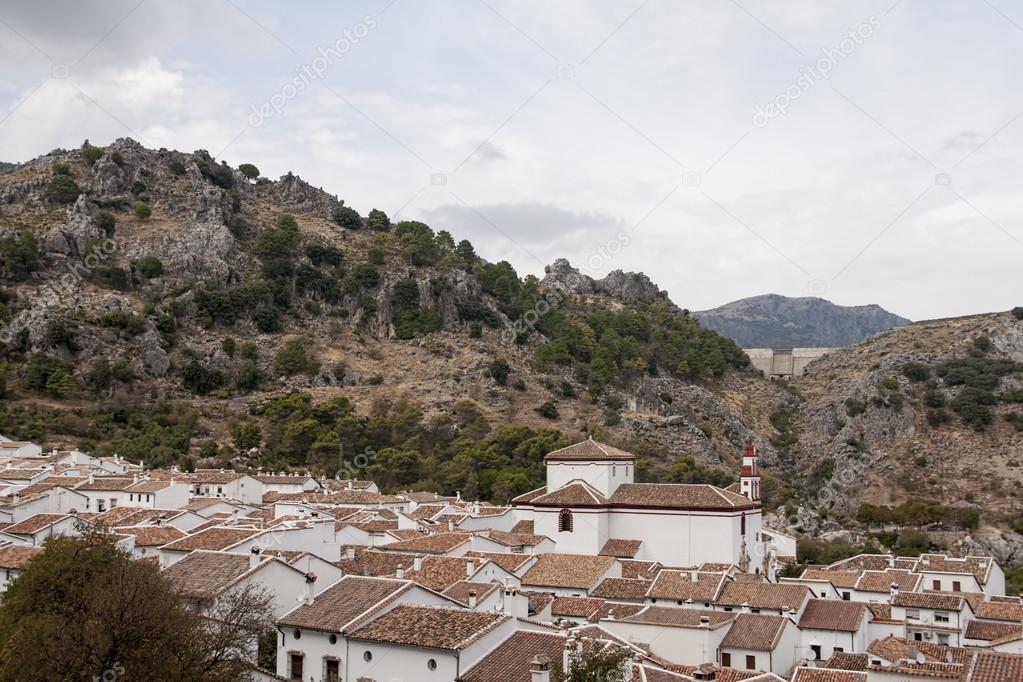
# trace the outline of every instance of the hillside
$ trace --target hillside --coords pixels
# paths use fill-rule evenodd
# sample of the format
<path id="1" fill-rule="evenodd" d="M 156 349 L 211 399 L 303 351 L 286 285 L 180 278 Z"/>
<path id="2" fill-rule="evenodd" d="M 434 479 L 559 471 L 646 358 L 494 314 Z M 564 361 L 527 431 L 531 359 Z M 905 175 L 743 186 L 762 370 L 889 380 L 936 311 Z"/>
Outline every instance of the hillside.
<path id="1" fill-rule="evenodd" d="M 764 435 L 770 410 L 747 397 L 782 393 L 747 369 L 748 359 L 732 342 L 704 329 L 643 276 L 617 271 L 598 283 L 579 275 L 564 261 L 553 264 L 545 281 L 519 277 L 508 263 L 488 263 L 466 242 L 414 220 L 394 224 L 378 209 L 363 214 L 290 173 L 276 181 L 262 178 L 254 167 L 229 168 L 200 150 L 193 153 L 145 149 L 129 139 L 106 146 L 54 151 L 0 177 L 0 320 L 6 324 L 0 370 L 7 390 L 0 416 L 0 434 L 143 459 L 150 465 L 306 467 L 328 474 L 387 475 L 391 459 L 406 459 L 404 470 L 383 483 L 505 498 L 534 487 L 542 475 L 541 455 L 553 444 L 598 434 L 647 454 L 642 471 L 651 479 L 730 475 L 745 439 L 758 438 L 769 461 L 773 450 Z"/>
<path id="2" fill-rule="evenodd" d="M 774 294 L 769 294 L 734 301 L 717 308 L 695 313 L 703 326 L 731 339 L 744 348 L 839 347 L 857 343 L 876 333 L 907 325 L 910 321 L 887 311 L 876 305 L 840 306 L 823 299 L 813 297 L 791 298 Z"/>

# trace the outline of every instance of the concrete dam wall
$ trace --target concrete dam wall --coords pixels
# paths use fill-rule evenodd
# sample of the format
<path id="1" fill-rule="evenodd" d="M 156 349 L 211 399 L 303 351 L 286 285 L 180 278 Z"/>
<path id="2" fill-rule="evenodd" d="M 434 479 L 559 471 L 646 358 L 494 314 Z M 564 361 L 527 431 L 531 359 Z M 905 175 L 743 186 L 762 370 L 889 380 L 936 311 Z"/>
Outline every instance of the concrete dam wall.
<path id="1" fill-rule="evenodd" d="M 749 357 L 753 366 L 763 372 L 764 376 L 786 378 L 803 375 L 807 365 L 814 360 L 836 349 L 832 348 L 802 348 L 782 349 L 760 348 L 743 349 Z"/>

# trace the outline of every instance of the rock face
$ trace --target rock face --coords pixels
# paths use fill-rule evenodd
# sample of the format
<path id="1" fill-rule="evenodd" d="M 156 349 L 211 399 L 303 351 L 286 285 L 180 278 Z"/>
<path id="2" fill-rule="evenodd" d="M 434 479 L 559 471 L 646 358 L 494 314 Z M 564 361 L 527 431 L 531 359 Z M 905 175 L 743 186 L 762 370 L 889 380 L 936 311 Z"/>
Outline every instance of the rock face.
<path id="1" fill-rule="evenodd" d="M 858 343 L 873 334 L 906 325 L 910 320 L 888 312 L 876 305 L 852 306 L 840 306 L 820 298 L 791 298 L 772 294 L 734 301 L 718 308 L 695 313 L 702 325 L 732 339 L 741 347 L 754 348 L 837 347 Z"/>
<path id="2" fill-rule="evenodd" d="M 670 303 L 667 292 L 660 290 L 644 273 L 626 273 L 620 270 L 611 271 L 605 278 L 597 280 L 583 274 L 577 269 L 572 267 L 568 259 L 558 259 L 545 268 L 545 275 L 542 284 L 565 292 L 579 294 L 599 294 L 627 304 L 648 303 L 661 301 Z"/>

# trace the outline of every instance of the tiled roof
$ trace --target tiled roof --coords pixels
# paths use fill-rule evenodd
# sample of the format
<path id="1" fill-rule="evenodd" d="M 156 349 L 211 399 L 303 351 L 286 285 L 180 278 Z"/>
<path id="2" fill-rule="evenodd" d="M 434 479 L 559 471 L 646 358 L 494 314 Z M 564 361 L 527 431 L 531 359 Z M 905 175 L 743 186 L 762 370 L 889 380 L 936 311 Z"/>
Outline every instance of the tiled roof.
<path id="1" fill-rule="evenodd" d="M 696 572 L 694 581 L 693 571 L 669 569 L 663 569 L 656 574 L 653 582 L 650 586 L 646 597 L 654 599 L 665 599 L 685 602 L 691 599 L 693 602 L 710 603 L 716 600 L 723 587 L 726 576 L 724 573 L 708 573 Z"/>
<path id="2" fill-rule="evenodd" d="M 510 500 L 514 504 L 525 504 L 530 503 L 535 499 L 547 493 L 547 488 L 544 486 L 522 494 Z"/>
<path id="3" fill-rule="evenodd" d="M 531 682 L 530 665 L 534 657 L 538 656 L 548 658 L 551 662 L 552 677 L 560 674 L 563 651 L 566 639 L 565 634 L 525 631 L 517 631 L 462 675 L 461 682 Z"/>
<path id="4" fill-rule="evenodd" d="M 258 474 L 253 477 L 264 484 L 277 485 L 302 485 L 311 480 L 315 480 L 311 476 L 303 475 L 280 475 Z"/>
<path id="5" fill-rule="evenodd" d="M 890 599 L 892 606 L 907 608 L 917 608 L 952 611 L 962 611 L 967 603 L 963 597 L 950 595 L 927 593 L 900 592 Z"/>
<path id="6" fill-rule="evenodd" d="M 606 599 L 620 599 L 643 600 L 652 583 L 648 580 L 624 578 L 606 578 L 592 591 L 591 596 Z"/>
<path id="7" fill-rule="evenodd" d="M 800 667 L 796 668 L 792 677 L 792 682 L 867 682 L 868 677 L 866 672 L 860 672 L 830 669 Z"/>
<path id="8" fill-rule="evenodd" d="M 413 511 L 407 515 L 416 520 L 428 520 L 441 513 L 448 505 L 446 504 L 421 504 Z"/>
<path id="9" fill-rule="evenodd" d="M 524 596 L 528 599 L 529 609 L 531 614 L 539 613 L 552 603 L 554 599 L 554 595 L 547 592 L 520 590 L 519 594 Z"/>
<path id="10" fill-rule="evenodd" d="M 608 498 L 590 485 L 582 481 L 576 481 L 545 494 L 536 497 L 531 500 L 532 504 L 537 505 L 582 507 L 587 506 L 603 506 L 608 504 Z"/>
<path id="11" fill-rule="evenodd" d="M 977 652 L 973 662 L 969 667 L 967 682 L 1017 682 L 1023 679 L 1023 656 L 999 653 L 981 650 Z"/>
<path id="12" fill-rule="evenodd" d="M 872 620 L 877 621 L 888 621 L 892 620 L 891 605 L 887 602 L 868 602 L 867 606 L 872 615 Z"/>
<path id="13" fill-rule="evenodd" d="M 457 651 L 462 649 L 476 641 L 512 617 L 505 615 L 463 609 L 402 605 L 352 632 L 348 638 L 353 639 Z"/>
<path id="14" fill-rule="evenodd" d="M 544 554 L 539 556 L 536 563 L 525 573 L 522 579 L 523 585 L 546 587 L 576 588 L 589 590 L 596 586 L 616 561 L 611 557 L 568 554 Z"/>
<path id="15" fill-rule="evenodd" d="M 599 552 L 600 555 L 622 558 L 633 558 L 639 550 L 642 544 L 642 540 L 620 539 L 613 538 L 608 540 Z"/>
<path id="16" fill-rule="evenodd" d="M 804 585 L 779 583 L 759 583 L 727 582 L 716 602 L 721 605 L 734 607 L 748 604 L 751 608 L 772 609 L 798 609 L 809 595 L 809 591 Z"/>
<path id="17" fill-rule="evenodd" d="M 867 609 L 864 603 L 831 599 L 810 599 L 799 621 L 799 628 L 806 629 L 851 632 L 856 632 L 863 622 L 865 613 Z"/>
<path id="18" fill-rule="evenodd" d="M 476 582 L 465 580 L 461 580 L 452 584 L 441 592 L 442 594 L 463 604 L 468 605 L 470 597 L 470 593 L 474 592 L 478 601 L 482 601 L 494 591 L 501 587 L 496 583 Z"/>
<path id="19" fill-rule="evenodd" d="M 556 617 L 561 616 L 566 617 L 587 619 L 594 615 L 604 604 L 604 600 L 585 597 L 556 597 L 551 608 L 551 614 Z"/>
<path id="20" fill-rule="evenodd" d="M 900 591 L 914 591 L 920 583 L 921 576 L 902 569 L 888 569 L 879 571 L 871 570 L 865 570 L 862 574 L 855 587 L 857 591 L 881 593 L 890 593 L 892 584 L 895 584 Z"/>
<path id="21" fill-rule="evenodd" d="M 254 529 L 219 527 L 212 527 L 188 536 L 164 546 L 164 549 L 182 551 L 205 550 L 222 550 L 255 536 L 264 531 Z"/>
<path id="22" fill-rule="evenodd" d="M 195 551 L 162 571 L 161 575 L 169 581 L 175 593 L 180 597 L 202 601 L 216 598 L 252 570 L 249 556 L 244 554 L 234 554 L 222 552 Z"/>
<path id="23" fill-rule="evenodd" d="M 44 550 L 40 547 L 32 547 L 19 545 L 11 543 L 10 544 L 0 545 L 0 569 L 11 569 L 22 570 L 27 567 L 31 561 Z"/>
<path id="24" fill-rule="evenodd" d="M 387 577 L 394 577 L 398 568 L 408 569 L 413 565 L 416 555 L 408 553 L 390 552 L 384 552 L 377 549 L 367 549 L 357 546 L 354 559 L 348 559 L 343 556 L 337 564 L 347 575 Z"/>
<path id="25" fill-rule="evenodd" d="M 535 525 L 533 520 L 520 520 L 512 527 L 511 532 L 516 533 L 534 533 L 534 529 Z"/>
<path id="26" fill-rule="evenodd" d="M 470 533 L 441 533 L 383 545 L 379 549 L 389 551 L 410 552 L 436 554 L 444 554 L 469 541 Z"/>
<path id="27" fill-rule="evenodd" d="M 137 482 L 131 477 L 115 476 L 109 477 L 94 477 L 92 482 L 86 482 L 76 486 L 75 490 L 96 491 L 123 491 Z"/>
<path id="28" fill-rule="evenodd" d="M 499 544 L 510 547 L 525 546 L 533 546 L 538 544 L 547 539 L 546 536 L 526 533 L 517 533 L 494 530 L 490 530 L 487 534 L 489 539 Z"/>
<path id="29" fill-rule="evenodd" d="M 172 482 L 167 480 L 142 480 L 125 488 L 125 492 L 136 493 L 155 493 L 168 488 L 172 485 Z"/>
<path id="30" fill-rule="evenodd" d="M 869 656 L 865 653 L 835 652 L 828 661 L 826 667 L 829 669 L 834 669 L 852 671 L 865 671 Z"/>
<path id="31" fill-rule="evenodd" d="M 622 569 L 622 577 L 629 578 L 640 578 L 653 580 L 658 571 L 659 565 L 655 562 L 640 560 L 618 559 Z"/>
<path id="32" fill-rule="evenodd" d="M 805 580 L 822 580 L 830 582 L 838 589 L 854 589 L 861 575 L 861 571 L 830 570 L 820 569 L 812 569 L 808 568 L 804 570 L 801 578 Z"/>
<path id="33" fill-rule="evenodd" d="M 307 492 L 285 493 L 277 495 L 275 501 L 280 502 L 293 502 L 330 505 L 370 505 L 403 503 L 402 498 L 391 495 L 385 495 L 364 490 L 351 490 L 343 489 L 326 492 Z"/>
<path id="34" fill-rule="evenodd" d="M 135 547 L 143 547 L 162 546 L 185 537 L 185 533 L 172 526 L 134 526 L 132 527 L 118 527 L 114 529 L 115 533 L 135 536 Z"/>
<path id="35" fill-rule="evenodd" d="M 611 496 L 611 505 L 618 506 L 686 509 L 750 509 L 757 508 L 758 504 L 741 495 L 725 491 L 708 484 L 679 484 L 634 483 L 620 485 Z"/>
<path id="36" fill-rule="evenodd" d="M 721 643 L 721 648 L 732 648 L 759 651 L 774 651 L 786 625 L 789 621 L 786 617 L 749 613 L 740 613 L 736 617 Z"/>
<path id="37" fill-rule="evenodd" d="M 550 461 L 635 461 L 635 455 L 612 446 L 590 439 L 553 451 L 545 456 L 545 462 Z"/>
<path id="38" fill-rule="evenodd" d="M 985 585 L 993 561 L 991 557 L 969 556 L 962 558 L 954 558 L 939 554 L 921 554 L 916 567 L 916 571 L 960 573 L 972 574 L 977 580 L 980 585 Z"/>
<path id="39" fill-rule="evenodd" d="M 977 620 L 972 620 L 968 622 L 965 632 L 966 638 L 988 641 L 998 640 L 1008 636 L 1013 636 L 1023 634 L 1023 627 L 1020 623 L 1012 622 Z"/>
<path id="40" fill-rule="evenodd" d="M 488 559 L 510 573 L 514 573 L 533 560 L 534 555 L 513 553 L 495 552 L 470 551 L 465 554 L 466 557 L 476 557 Z"/>
<path id="41" fill-rule="evenodd" d="M 635 604 L 621 603 L 606 601 L 602 607 L 594 614 L 591 620 L 598 621 L 603 619 L 618 620 L 634 615 L 649 606 L 642 604 Z"/>
<path id="42" fill-rule="evenodd" d="M 428 556 L 421 558 L 421 567 L 420 571 L 412 570 L 405 570 L 405 577 L 435 591 L 442 591 L 460 581 L 466 580 L 469 576 L 468 568 L 470 563 L 474 573 L 486 561 L 469 557 Z"/>
<path id="43" fill-rule="evenodd" d="M 883 571 L 891 567 L 895 559 L 889 555 L 877 554 L 861 554 L 834 563 L 826 567 L 830 570 L 852 570 L 856 571 L 871 570 Z"/>
<path id="44" fill-rule="evenodd" d="M 977 606 L 976 613 L 977 618 L 992 620 L 1018 622 L 1023 622 L 1023 604 L 1017 604 L 1002 602 L 987 601 L 981 603 Z"/>
<path id="45" fill-rule="evenodd" d="M 198 469 L 193 472 L 182 474 L 182 477 L 194 484 L 206 485 L 207 484 L 225 484 L 235 481 L 243 475 L 230 470 L 206 469 Z"/>
<path id="46" fill-rule="evenodd" d="M 737 615 L 733 613 L 686 608 L 651 605 L 634 614 L 618 618 L 616 611 L 616 619 L 625 622 L 687 628 L 716 628 L 733 621 Z"/>
<path id="47" fill-rule="evenodd" d="M 9 526 L 4 529 L 5 533 L 16 535 L 32 535 L 59 521 L 67 518 L 67 515 L 61 514 L 36 514 L 22 521 Z"/>
<path id="48" fill-rule="evenodd" d="M 356 576 L 348 575 L 318 594 L 312 604 L 305 604 L 292 611 L 279 620 L 278 624 L 282 626 L 305 628 L 322 631 L 341 632 L 351 626 L 367 614 L 371 614 L 411 588 L 411 582 L 402 580 Z"/>
<path id="49" fill-rule="evenodd" d="M 969 662 L 976 650 L 965 648 L 940 645 L 893 636 L 880 640 L 876 640 L 867 646 L 868 652 L 888 661 L 898 661 L 902 659 L 914 659 L 916 654 L 922 654 L 926 662 L 950 662 L 960 664 Z"/>

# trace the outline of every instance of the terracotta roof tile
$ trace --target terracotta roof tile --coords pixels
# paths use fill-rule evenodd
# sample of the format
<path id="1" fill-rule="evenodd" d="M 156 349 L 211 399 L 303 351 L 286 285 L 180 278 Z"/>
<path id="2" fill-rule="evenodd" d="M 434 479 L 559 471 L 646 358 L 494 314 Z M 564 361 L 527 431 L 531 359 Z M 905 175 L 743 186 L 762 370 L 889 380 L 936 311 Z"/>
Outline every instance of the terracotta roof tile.
<path id="1" fill-rule="evenodd" d="M 792 678 L 792 682 L 867 682 L 867 673 L 863 672 L 829 669 L 800 667 L 795 670 Z"/>
<path id="2" fill-rule="evenodd" d="M 305 604 L 287 614 L 278 621 L 278 625 L 332 632 L 341 632 L 357 624 L 366 616 L 375 612 L 412 588 L 410 581 L 382 578 L 355 576 L 348 575 L 318 594 L 312 604 Z"/>
<path id="3" fill-rule="evenodd" d="M 771 609 L 798 609 L 809 596 L 809 590 L 804 585 L 780 583 L 753 583 L 727 582 L 718 598 L 717 603 L 724 606 L 731 606 L 735 607 L 747 604 L 752 608 Z"/>
<path id="4" fill-rule="evenodd" d="M 835 652 L 828 661 L 826 667 L 829 669 L 834 669 L 852 671 L 865 671 L 869 656 L 865 653 Z"/>
<path id="5" fill-rule="evenodd" d="M 516 533 L 526 533 L 533 534 L 535 525 L 533 520 L 520 520 L 512 527 L 511 532 Z"/>
<path id="6" fill-rule="evenodd" d="M 862 625 L 867 608 L 863 603 L 830 599 L 811 599 L 804 610 L 799 621 L 799 628 L 808 629 L 849 632 L 856 632 Z"/>
<path id="7" fill-rule="evenodd" d="M 969 682 L 1016 682 L 1023 679 L 1023 656 L 999 653 L 981 650 L 977 652 L 975 659 L 969 669 Z"/>
<path id="8" fill-rule="evenodd" d="M 64 514 L 36 514 L 20 522 L 11 525 L 5 528 L 3 532 L 14 535 L 32 535 L 59 521 L 69 517 Z"/>
<path id="9" fill-rule="evenodd" d="M 965 599 L 961 596 L 927 593 L 900 592 L 890 599 L 892 606 L 907 608 L 959 611 L 963 610 L 967 604 Z"/>
<path id="10" fill-rule="evenodd" d="M 195 551 L 161 572 L 162 576 L 169 581 L 174 592 L 180 597 L 203 601 L 216 598 L 253 570 L 249 556 L 242 554 L 233 554 L 221 552 Z M 270 560 L 265 558 L 260 564 Z"/>
<path id="11" fill-rule="evenodd" d="M 551 662 L 552 676 L 559 675 L 561 670 L 562 654 L 566 639 L 565 635 L 558 633 L 519 631 L 512 635 L 465 673 L 460 679 L 464 682 L 531 682 L 530 665 L 534 657 L 538 656 L 548 658 Z"/>
<path id="12" fill-rule="evenodd" d="M 802 574 L 801 579 L 808 580 L 822 580 L 830 582 L 835 587 L 839 589 L 854 589 L 861 575 L 861 571 L 830 570 L 822 569 L 814 569 L 806 568 Z"/>
<path id="13" fill-rule="evenodd" d="M 650 624 L 671 627 L 694 628 L 708 628 L 715 629 L 731 622 L 736 618 L 736 614 L 725 612 L 686 608 L 651 605 L 634 614 L 615 619 L 624 622 Z"/>
<path id="14" fill-rule="evenodd" d="M 865 592 L 890 593 L 893 582 L 901 592 L 908 592 L 917 589 L 922 576 L 900 569 L 889 569 L 880 571 L 870 570 L 865 570 L 856 585 L 855 590 Z"/>
<path id="15" fill-rule="evenodd" d="M 1023 604 L 1017 604 L 1002 602 L 987 601 L 981 603 L 977 606 L 976 613 L 977 618 L 992 620 L 1018 622 L 1023 622 Z"/>
<path id="16" fill-rule="evenodd" d="M 495 530 L 491 530 L 486 533 L 489 539 L 499 544 L 510 547 L 519 547 L 534 546 L 546 539 L 546 536 L 526 533 L 517 533 Z"/>
<path id="17" fill-rule="evenodd" d="M 620 599 L 643 600 L 651 586 L 652 581 L 641 579 L 619 578 L 607 578 L 597 586 L 590 596 L 606 599 Z"/>
<path id="18" fill-rule="evenodd" d="M 539 556 L 536 562 L 522 577 L 522 584 L 539 587 L 590 589 L 594 588 L 615 563 L 615 559 L 609 557 L 569 554 L 544 554 Z"/>
<path id="19" fill-rule="evenodd" d="M 452 608 L 402 605 L 350 633 L 349 638 L 353 639 L 457 651 L 463 649 L 512 618 L 506 615 Z"/>
<path id="20" fill-rule="evenodd" d="M 608 498 L 590 485 L 582 481 L 576 481 L 568 484 L 558 489 L 531 499 L 531 504 L 538 505 L 583 507 L 590 506 L 604 506 L 608 504 Z"/>
<path id="21" fill-rule="evenodd" d="M 551 608 L 551 614 L 555 617 L 559 616 L 573 618 L 588 619 L 599 611 L 604 604 L 605 600 L 585 597 L 556 597 Z"/>
<path id="22" fill-rule="evenodd" d="M 21 570 L 25 569 L 34 558 L 44 550 L 40 547 L 36 547 L 24 546 L 11 543 L 0 546 L 0 569 L 10 569 Z"/>
<path id="23" fill-rule="evenodd" d="M 612 506 L 630 506 L 687 509 L 755 509 L 758 505 L 743 496 L 729 492 L 708 484 L 679 484 L 634 483 L 620 485 L 610 497 Z"/>
<path id="24" fill-rule="evenodd" d="M 548 453 L 545 457 L 545 462 L 550 461 L 635 461 L 635 455 L 606 444 L 589 439 Z"/>
<path id="25" fill-rule="evenodd" d="M 619 564 L 621 565 L 622 577 L 627 578 L 640 578 L 652 580 L 654 579 L 659 569 L 659 564 L 649 561 L 637 560 L 619 559 Z"/>
<path id="26" fill-rule="evenodd" d="M 500 587 L 497 583 L 477 582 L 465 580 L 461 580 L 452 584 L 442 591 L 442 594 L 463 604 L 468 606 L 471 593 L 475 593 L 478 602 L 483 600 Z"/>
<path id="27" fill-rule="evenodd" d="M 465 553 L 466 557 L 475 557 L 488 559 L 510 573 L 514 573 L 530 562 L 534 560 L 534 555 L 514 553 L 471 551 Z"/>
<path id="28" fill-rule="evenodd" d="M 386 551 L 409 552 L 437 554 L 445 554 L 470 541 L 470 533 L 438 533 L 433 535 L 382 545 L 379 549 Z"/>
<path id="29" fill-rule="evenodd" d="M 182 551 L 205 550 L 222 550 L 258 535 L 264 531 L 254 529 L 219 527 L 212 527 L 188 536 L 164 546 L 164 549 Z"/>
<path id="30" fill-rule="evenodd" d="M 759 651 L 774 651 L 788 621 L 787 617 L 748 613 L 740 613 L 736 617 L 720 645 L 721 649 L 732 648 Z"/>
<path id="31" fill-rule="evenodd" d="M 642 540 L 616 539 L 613 538 L 608 540 L 599 552 L 600 555 L 631 559 L 637 554 L 642 544 Z"/>
<path id="32" fill-rule="evenodd" d="M 136 547 L 145 547 L 162 546 L 187 536 L 184 532 L 172 526 L 132 526 L 114 528 L 115 533 L 134 536 Z"/>
<path id="33" fill-rule="evenodd" d="M 468 557 L 427 556 L 421 558 L 421 570 L 405 570 L 405 577 L 434 591 L 442 591 L 456 583 L 466 580 L 469 576 L 469 565 L 472 564 L 472 570 L 474 574 L 486 561 Z"/>
<path id="34" fill-rule="evenodd" d="M 965 632 L 965 636 L 970 639 L 989 641 L 997 640 L 1009 636 L 1014 636 L 1023 634 L 1023 624 L 1012 622 L 977 620 L 972 620 L 968 622 Z"/>
<path id="35" fill-rule="evenodd" d="M 725 584 L 726 574 L 722 573 L 707 573 L 695 571 L 663 569 L 656 574 L 654 581 L 650 585 L 647 597 L 654 599 L 661 599 L 710 603 L 717 600 Z"/>

